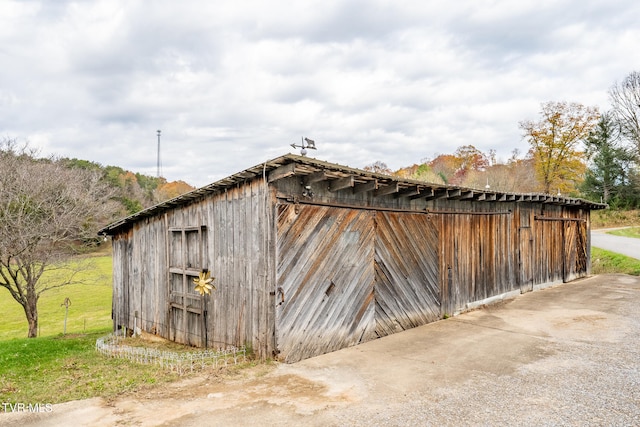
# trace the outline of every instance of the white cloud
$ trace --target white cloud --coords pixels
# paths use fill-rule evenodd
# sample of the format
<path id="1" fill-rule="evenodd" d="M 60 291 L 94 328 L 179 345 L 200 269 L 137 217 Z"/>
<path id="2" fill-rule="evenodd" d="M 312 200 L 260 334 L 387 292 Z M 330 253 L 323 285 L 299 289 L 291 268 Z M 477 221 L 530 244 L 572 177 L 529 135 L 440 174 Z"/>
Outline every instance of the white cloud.
<path id="1" fill-rule="evenodd" d="M 166 178 L 203 185 L 286 152 L 305 135 L 316 140 L 319 150 L 312 156 L 360 168 L 378 159 L 397 169 L 438 153 L 453 152 L 459 145 L 472 144 L 482 150 L 496 149 L 504 159 L 515 148 L 526 151 L 517 122 L 536 118 L 542 102 L 553 100 L 573 101 L 608 109 L 607 89 L 640 66 L 640 58 L 633 55 L 640 33 L 635 21 L 640 9 L 634 1 L 464 1 L 453 4 L 431 1 L 246 1 L 207 3 L 192 0 L 143 2 L 122 0 L 66 2 L 0 0 L 0 62 L 11 65 L 0 68 L 0 135 L 27 139 L 44 151 L 116 165 L 141 173 L 155 174 L 157 129 L 162 129 L 162 167 Z"/>

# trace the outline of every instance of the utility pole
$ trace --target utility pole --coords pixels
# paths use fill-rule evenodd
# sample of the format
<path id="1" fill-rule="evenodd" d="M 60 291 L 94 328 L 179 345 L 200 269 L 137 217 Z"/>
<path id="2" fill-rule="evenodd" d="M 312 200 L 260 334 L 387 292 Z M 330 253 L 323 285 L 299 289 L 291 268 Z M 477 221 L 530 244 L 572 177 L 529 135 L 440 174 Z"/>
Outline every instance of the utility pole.
<path id="1" fill-rule="evenodd" d="M 160 142 L 161 130 L 157 130 L 158 143 L 157 144 L 157 177 L 160 178 L 161 172 L 160 150 Z"/>

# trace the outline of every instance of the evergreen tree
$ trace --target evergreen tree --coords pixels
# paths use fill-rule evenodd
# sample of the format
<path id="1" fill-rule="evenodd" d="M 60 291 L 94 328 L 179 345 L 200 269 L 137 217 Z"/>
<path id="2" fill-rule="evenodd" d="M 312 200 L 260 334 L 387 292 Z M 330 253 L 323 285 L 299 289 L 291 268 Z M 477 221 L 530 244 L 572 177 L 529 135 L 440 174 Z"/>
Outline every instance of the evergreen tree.
<path id="1" fill-rule="evenodd" d="M 616 124 L 611 113 L 605 113 L 601 117 L 596 127 L 585 141 L 586 154 L 589 160 L 589 165 L 581 189 L 587 197 L 607 203 L 615 202 L 629 204 L 620 199 L 627 193 L 628 187 L 631 183 L 629 178 L 633 171 L 633 155 L 621 144 L 619 128 Z"/>

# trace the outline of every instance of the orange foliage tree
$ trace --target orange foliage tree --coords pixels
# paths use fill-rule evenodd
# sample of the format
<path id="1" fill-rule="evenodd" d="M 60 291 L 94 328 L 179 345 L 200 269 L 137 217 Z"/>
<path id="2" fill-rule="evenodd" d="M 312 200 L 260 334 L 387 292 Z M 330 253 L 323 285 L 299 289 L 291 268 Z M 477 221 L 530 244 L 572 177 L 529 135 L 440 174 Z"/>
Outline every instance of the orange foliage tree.
<path id="1" fill-rule="evenodd" d="M 599 113 L 597 107 L 587 107 L 578 103 L 556 102 L 547 102 L 542 104 L 540 121 L 524 121 L 519 124 L 525 135 L 530 145 L 530 153 L 534 161 L 537 176 L 542 186 L 541 190 L 547 193 L 556 190 L 563 192 L 567 192 L 575 188 L 576 183 L 580 180 L 585 171 L 584 154 L 581 150 L 581 142 L 587 138 L 590 132 L 596 125 L 599 118 Z"/>
<path id="2" fill-rule="evenodd" d="M 158 198 L 161 200 L 168 200 L 177 197 L 194 189 L 194 187 L 190 185 L 183 181 L 173 181 L 171 182 L 166 182 L 159 187 L 157 191 L 158 193 Z"/>

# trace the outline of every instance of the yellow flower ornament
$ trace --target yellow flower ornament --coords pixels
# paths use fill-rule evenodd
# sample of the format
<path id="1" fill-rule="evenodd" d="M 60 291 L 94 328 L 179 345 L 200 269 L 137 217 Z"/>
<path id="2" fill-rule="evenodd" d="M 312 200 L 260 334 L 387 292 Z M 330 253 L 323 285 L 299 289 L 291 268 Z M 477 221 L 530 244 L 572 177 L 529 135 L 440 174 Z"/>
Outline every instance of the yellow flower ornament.
<path id="1" fill-rule="evenodd" d="M 198 278 L 194 278 L 193 280 L 196 285 L 195 290 L 201 294 L 199 295 L 210 294 L 211 290 L 216 288 L 212 283 L 215 278 L 210 278 L 210 271 L 205 270 L 200 272 Z"/>

